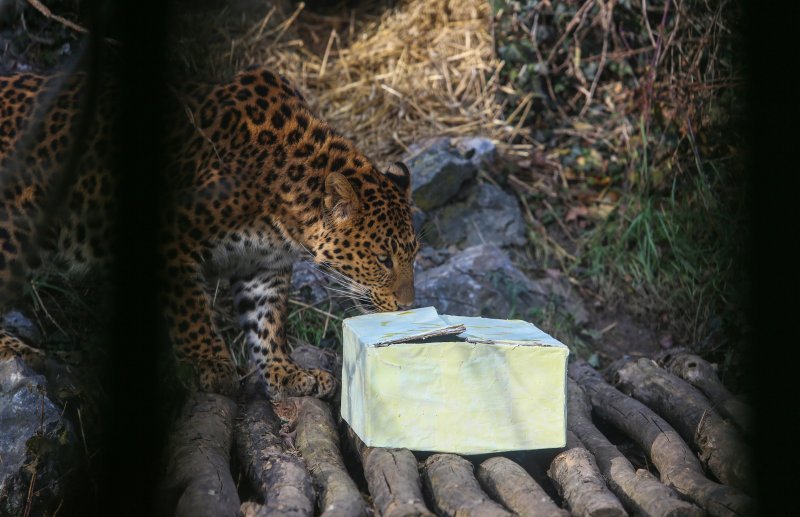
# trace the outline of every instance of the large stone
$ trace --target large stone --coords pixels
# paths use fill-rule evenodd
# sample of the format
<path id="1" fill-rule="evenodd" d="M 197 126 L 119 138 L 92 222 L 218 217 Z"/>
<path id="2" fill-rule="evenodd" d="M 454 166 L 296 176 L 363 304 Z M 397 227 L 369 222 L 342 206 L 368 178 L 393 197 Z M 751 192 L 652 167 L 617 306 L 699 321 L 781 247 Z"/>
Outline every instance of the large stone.
<path id="1" fill-rule="evenodd" d="M 443 205 L 456 195 L 464 183 L 474 178 L 479 168 L 485 163 L 494 159 L 496 149 L 490 140 L 475 137 L 458 139 L 454 138 L 441 138 L 430 140 L 412 148 L 410 154 L 404 160 L 411 172 L 413 198 L 416 205 L 425 212 Z"/>
<path id="2" fill-rule="evenodd" d="M 3 314 L 1 324 L 3 328 L 9 331 L 13 334 L 31 343 L 41 343 L 42 337 L 38 328 L 29 318 L 19 311 L 15 310 L 11 310 Z"/>
<path id="3" fill-rule="evenodd" d="M 465 202 L 451 204 L 430 215 L 425 234 L 427 239 L 436 247 L 455 246 L 459 248 L 482 244 L 495 244 L 502 247 L 513 245 L 524 245 L 526 241 L 522 213 L 515 198 L 498 187 L 489 183 L 483 183 L 476 187 Z"/>
<path id="4" fill-rule="evenodd" d="M 326 287 L 327 281 L 324 274 L 314 265 L 308 261 L 299 262 L 294 265 L 291 283 L 292 295 L 311 305 L 316 305 L 330 298 L 328 291 Z"/>
<path id="5" fill-rule="evenodd" d="M 456 315 L 527 319 L 539 308 L 554 304 L 563 312 L 570 315 L 575 323 L 581 324 L 587 322 L 588 316 L 580 300 L 567 285 L 549 278 L 532 280 L 516 267 L 502 250 L 492 243 L 470 247 L 452 256 L 445 263 L 419 273 L 416 280 L 416 306 L 435 306 L 440 313 Z"/>
<path id="6" fill-rule="evenodd" d="M 58 506 L 75 494 L 74 483 L 80 470 L 75 467 L 80 464 L 80 449 L 73 427 L 62 415 L 62 410 L 48 397 L 45 377 L 37 374 L 17 358 L 0 362 L 0 515 L 23 515 L 27 511 L 32 515 L 53 514 Z"/>

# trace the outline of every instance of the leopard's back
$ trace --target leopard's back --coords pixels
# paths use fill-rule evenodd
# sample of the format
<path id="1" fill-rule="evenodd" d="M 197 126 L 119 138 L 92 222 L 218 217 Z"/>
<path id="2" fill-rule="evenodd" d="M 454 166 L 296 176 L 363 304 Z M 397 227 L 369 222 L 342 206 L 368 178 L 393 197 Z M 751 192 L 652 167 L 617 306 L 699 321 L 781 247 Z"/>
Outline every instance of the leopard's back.
<path id="1" fill-rule="evenodd" d="M 25 274 L 37 267 L 40 256 L 48 257 L 55 253 L 64 258 L 71 268 L 82 269 L 108 255 L 114 181 L 108 165 L 112 154 L 111 140 L 108 135 L 112 121 L 106 114 L 110 102 L 107 93 L 99 97 L 97 109 L 91 113 L 83 112 L 83 80 L 81 76 L 44 76 L 28 73 L 0 77 L 0 97 L 5 100 L 0 117 L 0 192 L 3 200 L 0 215 L 0 289 L 16 291 Z M 81 121 L 85 123 L 86 130 L 82 135 L 78 130 Z"/>

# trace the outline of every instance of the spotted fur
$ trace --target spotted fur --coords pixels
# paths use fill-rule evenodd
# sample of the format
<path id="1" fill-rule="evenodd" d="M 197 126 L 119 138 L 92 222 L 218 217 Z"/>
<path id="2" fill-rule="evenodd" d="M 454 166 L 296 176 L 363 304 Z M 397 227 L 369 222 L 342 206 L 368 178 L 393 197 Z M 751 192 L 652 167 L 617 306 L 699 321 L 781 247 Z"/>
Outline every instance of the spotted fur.
<path id="1" fill-rule="evenodd" d="M 235 390 L 235 377 L 229 350 L 213 326 L 211 305 L 204 282 L 210 274 L 229 276 L 237 313 L 248 343 L 251 359 L 276 393 L 327 396 L 335 391 L 335 379 L 325 371 L 300 369 L 289 357 L 284 333 L 292 264 L 306 255 L 346 281 L 362 302 L 379 310 L 395 310 L 414 301 L 412 263 L 418 247 L 409 211 L 409 171 L 399 163 L 382 172 L 348 140 L 311 113 L 300 94 L 281 76 L 261 68 L 244 71 L 228 83 L 189 85 L 176 95 L 181 105 L 167 141 L 169 193 L 160 234 L 160 252 L 164 265 L 164 310 L 177 356 L 197 366 L 201 390 L 224 392 Z M 19 74 L 0 78 L 0 200 L 0 299 L 19 293 L 26 274 L 37 267 L 39 250 L 32 251 L 35 221 L 72 146 L 83 86 L 82 79 Z M 106 92 L 89 131 L 75 181 L 70 185 L 58 216 L 44 218 L 51 222 L 42 233 L 52 238 L 36 240 L 52 259 L 65 259 L 75 271 L 108 262 L 113 225 L 115 179 L 109 164 L 113 151 L 109 122 L 114 92 Z M 43 354 L 0 328 L 0 357 L 19 355 L 36 364 Z M 44 135 L 27 146 L 22 139 L 39 122 Z M 40 105 L 46 114 L 33 116 Z"/>

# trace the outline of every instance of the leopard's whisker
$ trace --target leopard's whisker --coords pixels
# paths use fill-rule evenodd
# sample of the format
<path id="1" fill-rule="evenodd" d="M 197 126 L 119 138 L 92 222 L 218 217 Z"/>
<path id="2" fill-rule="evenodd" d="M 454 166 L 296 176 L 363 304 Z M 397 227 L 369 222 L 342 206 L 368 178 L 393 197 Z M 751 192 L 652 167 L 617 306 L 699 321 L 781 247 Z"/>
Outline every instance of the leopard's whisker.
<path id="1" fill-rule="evenodd" d="M 370 291 L 365 287 L 348 279 L 339 277 L 323 272 L 321 272 L 327 279 L 331 281 L 333 285 L 346 290 L 350 291 L 354 293 L 362 294 L 366 294 Z"/>
<path id="2" fill-rule="evenodd" d="M 366 293 L 370 292 L 368 288 L 358 283 L 341 273 L 329 267 L 316 264 L 314 264 L 316 270 L 320 272 L 322 275 L 336 283 L 355 292 Z"/>
<path id="3" fill-rule="evenodd" d="M 317 271 L 322 275 L 329 279 L 339 283 L 346 284 L 350 284 L 354 282 L 351 279 L 339 272 L 329 267 L 310 261 L 309 264 Z"/>
<path id="4" fill-rule="evenodd" d="M 328 288 L 328 290 L 339 295 L 352 300 L 368 300 L 368 297 L 364 295 L 350 292 L 333 288 Z"/>

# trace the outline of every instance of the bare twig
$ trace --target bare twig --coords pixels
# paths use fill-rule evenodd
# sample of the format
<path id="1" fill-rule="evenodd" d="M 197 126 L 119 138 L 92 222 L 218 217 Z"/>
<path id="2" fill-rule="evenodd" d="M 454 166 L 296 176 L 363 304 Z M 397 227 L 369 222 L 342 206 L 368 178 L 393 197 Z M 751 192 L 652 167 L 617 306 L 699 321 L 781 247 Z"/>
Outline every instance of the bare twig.
<path id="1" fill-rule="evenodd" d="M 47 18 L 55 21 L 77 32 L 84 33 L 88 33 L 87 29 L 61 16 L 52 13 L 49 8 L 44 5 L 38 0 L 26 0 L 29 4 Z"/>
<path id="2" fill-rule="evenodd" d="M 586 0 L 582 6 L 578 9 L 572 19 L 568 23 L 560 37 L 553 46 L 545 62 L 548 66 L 552 61 L 555 55 L 564 41 L 570 34 L 573 29 L 581 24 L 587 13 L 596 0 Z"/>
<path id="3" fill-rule="evenodd" d="M 598 1 L 601 7 L 601 22 L 603 27 L 604 33 L 603 43 L 601 52 L 600 61 L 597 68 L 590 88 L 586 96 L 586 100 L 583 107 L 577 117 L 583 117 L 590 105 L 606 63 L 610 28 L 613 16 L 614 0 L 610 0 L 606 5 L 602 1 Z"/>

